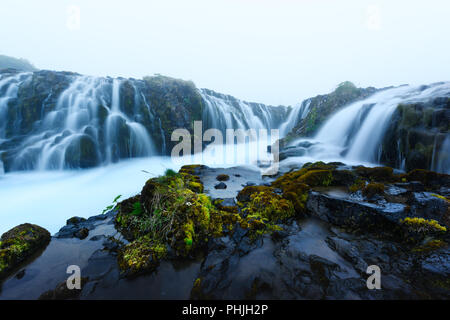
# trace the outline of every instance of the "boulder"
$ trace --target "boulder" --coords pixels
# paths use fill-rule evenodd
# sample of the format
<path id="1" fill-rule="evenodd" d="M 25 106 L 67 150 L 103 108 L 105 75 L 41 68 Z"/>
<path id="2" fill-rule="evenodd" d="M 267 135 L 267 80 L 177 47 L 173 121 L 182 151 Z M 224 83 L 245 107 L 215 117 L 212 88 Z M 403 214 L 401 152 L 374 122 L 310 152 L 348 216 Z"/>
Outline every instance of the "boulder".
<path id="1" fill-rule="evenodd" d="M 11 272 L 27 261 L 33 256 L 46 247 L 50 241 L 51 237 L 50 233 L 42 227 L 28 223 L 17 226 L 2 235 L 0 240 L 0 280 L 4 279 Z"/>

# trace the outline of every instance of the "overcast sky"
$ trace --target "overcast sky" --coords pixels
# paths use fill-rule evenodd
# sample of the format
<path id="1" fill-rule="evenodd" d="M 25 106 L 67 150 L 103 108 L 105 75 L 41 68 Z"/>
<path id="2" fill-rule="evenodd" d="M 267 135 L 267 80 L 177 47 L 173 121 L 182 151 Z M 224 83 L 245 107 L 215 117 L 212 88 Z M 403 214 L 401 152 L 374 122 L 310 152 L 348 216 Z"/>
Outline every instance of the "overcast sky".
<path id="1" fill-rule="evenodd" d="M 156 73 L 194 81 L 197 85 L 233 95 L 241 99 L 272 104 L 294 104 L 308 97 L 329 92 L 340 82 L 349 80 L 360 86 L 375 86 L 380 87 L 405 83 L 420 84 L 450 79 L 450 0 L 429 0 L 425 1 L 407 0 L 368 1 L 363 0 L 123 0 L 0 0 L 0 54 L 26 58 L 41 69 L 68 70 L 85 74 L 119 76 L 139 78 Z"/>

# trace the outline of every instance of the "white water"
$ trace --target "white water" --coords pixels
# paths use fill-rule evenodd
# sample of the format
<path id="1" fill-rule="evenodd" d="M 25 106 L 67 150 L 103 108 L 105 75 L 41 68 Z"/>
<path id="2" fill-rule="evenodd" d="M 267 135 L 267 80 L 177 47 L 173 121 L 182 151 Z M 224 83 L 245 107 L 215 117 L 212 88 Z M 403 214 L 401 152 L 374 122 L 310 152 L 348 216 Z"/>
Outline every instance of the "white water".
<path id="1" fill-rule="evenodd" d="M 203 121 L 207 123 L 207 127 L 222 130 L 229 128 L 240 129 L 265 129 L 269 130 L 278 128 L 279 124 L 276 124 L 268 107 L 268 106 L 261 104 L 253 104 L 237 99 L 231 99 L 227 96 L 218 94 L 218 96 L 209 94 L 207 90 L 200 90 L 199 92 L 206 104 L 203 116 Z"/>
<path id="2" fill-rule="evenodd" d="M 59 98 L 55 111 L 48 113 L 42 121 L 42 131 L 29 136 L 25 141 L 21 156 L 27 158 L 28 153 L 39 152 L 38 166 L 42 171 L 2 174 L 3 165 L 0 161 L 0 202 L 2 206 L 0 213 L 0 234 L 19 224 L 27 222 L 39 224 L 55 234 L 64 224 L 66 220 L 73 216 L 87 217 L 98 214 L 120 193 L 125 198 L 138 193 L 148 178 L 162 174 L 168 167 L 177 171 L 182 164 L 201 163 L 214 167 L 226 167 L 238 165 L 248 165 L 256 170 L 256 161 L 271 161 L 271 156 L 265 151 L 270 142 L 264 141 L 234 146 L 211 146 L 201 154 L 183 158 L 180 163 L 167 157 L 140 158 L 112 164 L 114 150 L 113 146 L 120 137 L 116 124 L 124 123 L 131 133 L 129 155 L 148 156 L 154 154 L 152 140 L 147 131 L 141 124 L 131 119 L 121 110 L 120 93 L 121 80 L 87 77 L 77 77 L 72 84 Z M 450 83 L 430 86 L 427 90 L 407 86 L 384 91 L 348 106 L 329 119 L 314 138 L 296 140 L 293 145 L 310 143 L 314 145 L 304 147 L 305 154 L 300 157 L 290 158 L 284 161 L 298 164 L 313 161 L 340 161 L 350 164 L 375 165 L 378 159 L 378 146 L 390 117 L 398 104 L 424 100 L 433 96 L 448 95 L 450 91 Z M 305 117 L 309 111 L 310 102 L 306 102 L 293 108 L 283 124 L 276 124 L 269 110 L 263 105 L 252 106 L 242 101 L 233 102 L 201 92 L 207 104 L 206 115 L 212 122 L 210 128 L 270 129 L 280 127 L 282 137 L 293 128 L 299 120 Z M 108 141 L 104 166 L 89 170 L 49 171 L 43 169 L 64 169 L 64 153 L 71 142 L 83 136 L 88 127 L 94 129 L 94 138 L 99 139 L 96 113 L 100 103 L 107 108 L 104 137 Z M 436 159 L 436 169 L 449 170 L 448 148 L 450 148 L 450 139 L 446 139 Z M 17 88 L 19 82 L 27 79 L 27 75 L 22 75 L 16 80 L 0 78 L 0 92 L 11 80 Z M 151 109 L 144 96 L 135 86 L 135 100 L 141 98 L 152 118 Z M 12 99 L 17 93 L 17 89 L 8 89 L 2 99 Z M 8 107 L 4 101 L 0 100 L 0 112 Z M 160 119 L 150 119 L 159 122 L 158 129 L 162 130 Z"/>
<path id="3" fill-rule="evenodd" d="M 56 106 L 53 111 L 43 114 L 41 121 L 37 121 L 35 130 L 22 143 L 18 152 L 13 169 L 37 169 L 41 170 L 54 169 L 63 169 L 75 165 L 66 159 L 69 148 L 76 149 L 82 147 L 82 142 L 92 144 L 98 153 L 92 156 L 98 165 L 116 162 L 121 158 L 136 157 L 147 157 L 156 154 L 152 139 L 147 130 L 143 125 L 131 119 L 124 113 L 120 104 L 120 91 L 121 81 L 117 79 L 83 76 L 74 76 L 71 85 L 59 95 Z M 24 74 L 4 79 L 0 82 L 13 83 L 0 100 L 0 119 L 8 119 L 4 112 L 7 108 L 6 102 L 17 96 L 17 90 L 18 86 L 16 78 L 24 78 Z M 100 106 L 106 108 L 107 117 L 103 126 L 98 115 Z M 135 86 L 135 97 L 141 98 L 138 90 Z M 0 139 L 2 136 L 2 130 L 0 126 Z M 140 101 L 134 101 L 136 107 Z M 106 145 L 100 141 L 106 141 Z M 128 142 L 124 143 L 125 138 Z"/>
<path id="4" fill-rule="evenodd" d="M 285 161 L 296 161 L 302 163 L 313 161 L 341 161 L 347 163 L 354 163 L 376 165 L 379 161 L 379 148 L 386 129 L 393 113 L 400 103 L 406 104 L 425 101 L 433 97 L 450 96 L 450 83 L 434 84 L 424 90 L 420 87 L 406 86 L 385 90 L 373 95 L 366 99 L 351 104 L 335 114 L 327 121 L 313 138 L 301 138 L 291 142 L 290 146 L 304 146 L 304 156 L 293 158 Z M 306 145 L 311 142 L 312 146 Z"/>
<path id="5" fill-rule="evenodd" d="M 307 101 L 306 99 L 303 103 L 295 105 L 294 107 L 289 114 L 289 115 L 286 121 L 281 125 L 279 129 L 280 133 L 280 137 L 285 137 L 295 126 L 299 121 L 305 118 L 308 114 L 310 107 L 311 101 L 309 98 Z"/>
<path id="6" fill-rule="evenodd" d="M 266 147 L 271 141 L 262 141 L 256 147 L 255 142 L 244 145 L 226 146 L 213 146 L 208 148 L 201 154 L 179 158 L 180 163 L 168 157 L 152 157 L 144 159 L 133 159 L 110 165 L 93 169 L 81 170 L 16 172 L 0 175 L 0 235 L 13 227 L 23 223 L 32 223 L 40 225 L 54 234 L 63 226 L 70 217 L 77 216 L 87 218 L 91 216 L 100 214 L 106 206 L 110 205 L 113 199 L 120 194 L 124 199 L 139 193 L 147 180 L 152 177 L 163 174 L 168 169 L 179 170 L 182 164 L 192 164 L 202 163 L 211 167 L 231 167 L 237 165 L 245 165 L 257 171 L 256 160 L 271 160 L 270 155 L 265 152 Z M 218 154 L 226 155 L 231 152 L 231 148 L 235 149 L 237 157 L 232 161 L 218 160 Z"/>

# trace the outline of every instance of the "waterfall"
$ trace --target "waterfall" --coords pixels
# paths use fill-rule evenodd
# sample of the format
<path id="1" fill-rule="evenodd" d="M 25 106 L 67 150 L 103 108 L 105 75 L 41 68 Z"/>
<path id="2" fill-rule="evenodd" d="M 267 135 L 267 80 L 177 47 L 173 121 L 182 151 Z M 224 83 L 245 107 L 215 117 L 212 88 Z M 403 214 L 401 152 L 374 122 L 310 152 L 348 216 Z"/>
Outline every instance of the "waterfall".
<path id="1" fill-rule="evenodd" d="M 450 174 L 450 134 L 447 134 L 445 139 L 440 149 L 441 149 L 436 160 L 436 164 L 434 168 L 435 171 L 444 173 L 449 174 Z"/>
<path id="2" fill-rule="evenodd" d="M 399 104 L 409 104 L 428 101 L 435 97 L 450 96 L 450 83 L 438 83 L 426 87 L 422 86 L 418 87 L 405 86 L 384 90 L 365 99 L 351 104 L 339 111 L 326 121 L 314 138 L 309 139 L 301 138 L 291 142 L 289 146 L 308 146 L 304 151 L 304 161 L 319 160 L 341 161 L 351 163 L 367 163 L 376 164 L 380 162 L 381 142 L 394 112 Z M 447 139 L 438 155 L 439 163 L 436 168 L 439 172 L 446 172 L 448 168 L 448 153 L 450 143 Z M 404 158 L 401 165 L 404 166 Z"/>
<path id="3" fill-rule="evenodd" d="M 20 85 L 31 77 L 31 73 L 20 73 L 13 76 L 5 76 L 0 79 L 0 146 L 6 135 L 5 130 L 7 122 L 7 117 L 9 106 L 9 102 L 17 97 L 18 92 Z"/>
<path id="4" fill-rule="evenodd" d="M 40 170 L 88 167 L 115 162 L 122 158 L 139 157 L 147 157 L 155 154 L 152 138 L 144 125 L 129 118 L 121 109 L 120 94 L 121 80 L 106 78 L 86 76 L 73 76 L 72 82 L 59 96 L 53 110 L 43 114 L 42 120 L 36 122 L 34 130 L 21 143 L 14 161 L 13 170 L 36 169 Z M 11 98 L 10 92 L 17 91 L 17 90 L 7 90 L 7 94 L 2 94 L 0 108 L 3 112 L 5 101 Z M 12 84 L 20 75 L 11 78 L 3 79 L 0 85 L 7 82 Z M 137 88 L 134 96 L 140 96 Z M 2 114 L 0 118 L 4 119 L 6 115 Z"/>
<path id="5" fill-rule="evenodd" d="M 205 128 L 214 128 L 224 132 L 227 129 L 256 129 L 268 129 L 266 130 L 276 129 L 282 124 L 286 110 L 284 107 L 275 107 L 257 103 L 252 103 L 240 100 L 230 96 L 217 93 L 207 89 L 198 90 L 206 105 L 203 112 L 203 120 Z M 277 116 L 277 110 L 281 115 Z"/>
<path id="6" fill-rule="evenodd" d="M 280 132 L 280 136 L 281 138 L 286 136 L 295 126 L 298 122 L 306 117 L 309 111 L 311 102 L 311 99 L 309 99 L 304 101 L 300 104 L 295 105 L 291 110 L 287 119 L 279 128 Z"/>

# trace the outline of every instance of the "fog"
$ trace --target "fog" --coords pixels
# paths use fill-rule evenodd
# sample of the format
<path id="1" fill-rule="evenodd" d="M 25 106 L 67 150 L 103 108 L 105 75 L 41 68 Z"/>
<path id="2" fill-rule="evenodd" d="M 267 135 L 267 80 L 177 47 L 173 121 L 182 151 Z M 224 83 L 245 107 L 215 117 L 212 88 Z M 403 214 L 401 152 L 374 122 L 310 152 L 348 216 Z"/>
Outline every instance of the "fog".
<path id="1" fill-rule="evenodd" d="M 0 4 L 0 53 L 27 59 L 41 69 L 66 70 L 87 74 L 132 77 L 139 78 L 157 73 L 194 81 L 198 87 L 205 87 L 246 100 L 275 104 L 292 105 L 305 98 L 330 91 L 340 82 L 349 80 L 360 86 L 372 86 L 381 87 L 406 83 L 418 84 L 449 80 L 450 70 L 448 33 L 450 29 L 450 2 L 443 0 L 416 1 L 316 0 L 176 0 L 152 1 L 133 0 L 123 1 L 101 0 L 92 1 L 84 0 L 2 0 Z"/>

